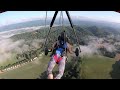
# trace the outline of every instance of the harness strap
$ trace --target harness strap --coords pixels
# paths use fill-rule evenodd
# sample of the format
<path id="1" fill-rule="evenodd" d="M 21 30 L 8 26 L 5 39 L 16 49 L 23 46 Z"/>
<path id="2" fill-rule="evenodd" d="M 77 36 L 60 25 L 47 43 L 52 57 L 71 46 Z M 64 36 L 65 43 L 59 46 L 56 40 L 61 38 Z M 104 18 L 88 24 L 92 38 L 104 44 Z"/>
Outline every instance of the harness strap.
<path id="1" fill-rule="evenodd" d="M 63 58 L 61 56 L 59 57 L 56 53 L 53 57 L 56 63 L 58 64 Z"/>

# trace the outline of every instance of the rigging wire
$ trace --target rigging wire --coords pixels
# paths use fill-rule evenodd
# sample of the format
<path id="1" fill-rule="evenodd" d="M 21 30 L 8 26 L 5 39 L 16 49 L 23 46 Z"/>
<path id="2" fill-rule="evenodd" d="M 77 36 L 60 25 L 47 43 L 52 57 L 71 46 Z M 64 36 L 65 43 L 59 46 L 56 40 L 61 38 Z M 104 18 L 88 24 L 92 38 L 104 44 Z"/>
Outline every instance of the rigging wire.
<path id="1" fill-rule="evenodd" d="M 66 43 L 66 37 L 67 39 L 66 34 L 66 30 L 64 26 L 64 20 L 63 15 L 63 11 L 61 11 L 61 20 L 62 18 L 61 22 L 64 34 L 64 43 Z M 67 50 L 65 48 L 65 56 L 67 56 Z M 67 59 L 66 60 L 67 62 Z"/>
<path id="2" fill-rule="evenodd" d="M 81 53 L 80 45 L 78 44 L 80 44 L 78 38 L 77 34 L 76 33 L 74 28 L 73 27 L 70 17 L 68 12 L 66 10 L 66 13 L 70 22 L 72 28 L 75 36 L 77 40 L 78 47 Z M 47 37 L 44 44 L 44 49 L 47 48 L 46 45 L 47 40 L 48 42 L 50 32 L 52 27 L 52 25 L 54 22 L 54 21 L 51 23 L 50 28 L 46 37 Z M 63 27 L 63 23 L 64 21 L 63 16 L 63 12 L 61 10 L 60 18 L 62 18 L 61 23 L 61 24 L 63 28 L 65 33 L 65 29 L 64 28 L 66 27 Z M 54 15 L 53 19 L 54 20 L 57 14 L 57 12 L 55 12 L 55 17 Z M 45 26 L 46 24 L 46 20 L 47 18 L 45 20 Z M 46 16 L 47 17 L 47 13 Z M 64 38 L 65 40 L 65 37 Z"/>
<path id="3" fill-rule="evenodd" d="M 71 19 L 68 11 L 66 11 L 66 13 L 67 15 L 71 26 L 75 36 L 76 37 L 79 50 L 81 53 L 80 43 L 78 39 L 77 33 L 75 31 L 74 26 Z"/>
<path id="4" fill-rule="evenodd" d="M 46 49 L 46 43 L 48 39 L 48 37 L 50 32 L 50 28 L 47 35 L 46 35 L 46 37 L 45 36 L 46 39 L 43 45 L 44 50 Z M 46 21 L 47 21 L 47 11 L 46 11 L 46 17 L 45 17 L 45 27 L 46 27 Z M 47 37 L 47 38 L 46 37 Z"/>
<path id="5" fill-rule="evenodd" d="M 46 24 L 47 16 L 47 10 L 46 13 L 45 22 L 45 26 L 46 28 Z"/>

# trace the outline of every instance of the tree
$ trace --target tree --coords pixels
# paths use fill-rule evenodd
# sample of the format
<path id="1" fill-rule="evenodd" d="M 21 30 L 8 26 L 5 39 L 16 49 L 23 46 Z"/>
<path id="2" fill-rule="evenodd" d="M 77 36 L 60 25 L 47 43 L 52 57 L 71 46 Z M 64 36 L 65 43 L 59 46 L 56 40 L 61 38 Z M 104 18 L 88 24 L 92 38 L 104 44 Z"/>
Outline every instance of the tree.
<path id="1" fill-rule="evenodd" d="M 63 76 L 62 79 L 80 79 L 80 67 L 81 61 L 80 57 L 73 57 L 71 61 L 68 63 L 67 63 L 65 71 Z"/>

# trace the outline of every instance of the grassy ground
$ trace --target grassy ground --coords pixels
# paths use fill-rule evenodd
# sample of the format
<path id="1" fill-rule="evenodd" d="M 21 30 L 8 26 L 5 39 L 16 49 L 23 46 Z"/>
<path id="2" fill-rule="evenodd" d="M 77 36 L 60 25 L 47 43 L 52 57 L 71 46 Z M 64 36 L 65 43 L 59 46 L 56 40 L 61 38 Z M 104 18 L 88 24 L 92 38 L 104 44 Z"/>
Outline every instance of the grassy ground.
<path id="1" fill-rule="evenodd" d="M 80 72 L 81 79 L 110 79 L 112 78 L 110 72 L 113 71 L 113 67 L 111 67 L 115 64 L 115 60 L 113 59 L 102 56 L 101 56 L 93 55 L 95 56 L 87 57 L 82 58 L 81 70 L 81 74 Z M 25 65 L 16 69 L 0 74 L 0 78 L 9 79 L 34 79 L 38 78 L 41 74 L 41 73 L 45 72 L 48 63 L 50 58 L 48 57 L 50 56 L 45 57 L 47 56 L 43 56 L 43 58 L 39 58 L 39 59 L 32 62 L 28 63 Z M 53 70 L 55 71 L 57 68 L 57 67 Z M 115 73 L 114 74 L 115 76 Z"/>
<path id="2" fill-rule="evenodd" d="M 113 70 L 112 66 L 115 62 L 115 60 L 107 57 L 94 55 L 94 56 L 89 57 L 85 57 L 82 59 L 81 70 L 81 78 L 86 79 L 111 79 L 111 74 L 109 73 Z"/>
<path id="3" fill-rule="evenodd" d="M 0 78 L 11 79 L 34 79 L 38 77 L 45 69 L 46 71 L 48 60 L 49 62 L 48 57 L 43 57 L 45 58 L 39 58 L 36 60 L 32 62 L 28 63 L 21 67 L 17 68 L 13 70 L 11 70 L 7 72 L 0 74 Z"/>

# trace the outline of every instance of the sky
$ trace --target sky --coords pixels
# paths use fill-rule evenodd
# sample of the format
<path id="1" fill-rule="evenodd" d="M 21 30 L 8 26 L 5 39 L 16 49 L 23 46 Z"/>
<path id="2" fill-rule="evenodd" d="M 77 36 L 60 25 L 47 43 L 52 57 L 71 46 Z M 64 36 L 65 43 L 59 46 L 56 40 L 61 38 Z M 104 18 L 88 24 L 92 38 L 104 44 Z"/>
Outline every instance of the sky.
<path id="1" fill-rule="evenodd" d="M 46 11 L 7 11 L 5 12 L 0 14 L 0 26 L 2 26 L 15 23 L 27 21 L 37 19 L 37 18 L 41 18 L 45 19 L 46 13 Z M 102 20 L 107 21 L 120 23 L 120 13 L 118 13 L 114 11 L 69 11 L 69 12 L 71 16 L 72 19 L 72 16 L 77 17 L 79 17 L 80 16 L 89 18 L 98 20 Z M 47 16 L 49 17 L 53 17 L 55 11 L 47 11 Z M 63 13 L 63 17 L 66 18 L 66 15 L 64 11 Z M 58 17 L 60 17 L 60 11 L 57 16 Z"/>

